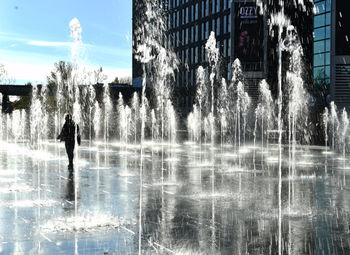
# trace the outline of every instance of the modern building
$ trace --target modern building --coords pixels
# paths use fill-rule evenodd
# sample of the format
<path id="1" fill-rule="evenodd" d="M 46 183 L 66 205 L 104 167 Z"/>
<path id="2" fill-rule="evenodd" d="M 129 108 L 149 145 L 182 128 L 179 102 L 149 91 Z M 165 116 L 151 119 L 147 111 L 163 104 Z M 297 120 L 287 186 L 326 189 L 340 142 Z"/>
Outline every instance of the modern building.
<path id="1" fill-rule="evenodd" d="M 238 57 L 243 60 L 242 64 L 245 75 L 248 81 L 248 91 L 253 97 L 257 97 L 257 86 L 259 81 L 266 76 L 267 71 L 266 52 L 267 43 L 266 18 L 262 16 L 259 8 L 256 4 L 254 0 L 162 0 L 167 19 L 168 31 L 168 38 L 181 64 L 179 70 L 176 74 L 176 79 L 174 91 L 176 95 L 178 107 L 186 111 L 193 106 L 196 77 L 196 70 L 200 65 L 206 68 L 208 64 L 205 47 L 206 42 L 212 30 L 215 34 L 220 54 L 220 74 L 223 78 L 230 79 L 231 75 L 231 66 L 234 59 Z M 141 16 L 140 6 L 142 6 L 142 0 L 133 0 L 133 30 L 137 29 L 137 21 Z M 133 57 L 133 79 L 138 80 L 142 72 L 140 64 Z"/>
<path id="2" fill-rule="evenodd" d="M 271 81 L 272 89 L 275 94 L 277 89 L 273 86 L 277 81 L 276 75 L 277 71 L 276 66 L 277 60 L 276 47 L 277 43 L 274 37 L 269 36 L 268 19 L 270 13 L 262 13 L 260 3 L 267 6 L 266 10 L 274 12 L 276 3 L 272 1 L 262 0 L 257 5 L 256 0 L 160 0 L 154 2 L 163 2 L 164 15 L 167 19 L 167 34 L 170 45 L 176 53 L 181 64 L 175 78 L 174 91 L 178 109 L 186 115 L 193 105 L 195 93 L 196 79 L 196 71 L 199 66 L 208 67 L 205 45 L 212 30 L 215 34 L 220 54 L 220 76 L 229 80 L 231 76 L 231 66 L 236 57 L 241 60 L 244 75 L 247 82 L 246 89 L 253 99 L 258 97 L 258 83 L 265 78 Z M 311 67 L 312 57 L 312 17 L 306 12 L 298 11 L 292 0 L 291 4 L 286 3 L 287 15 L 291 15 L 293 21 L 301 35 L 304 48 L 310 47 L 310 53 L 305 53 Z M 133 0 L 133 30 L 137 29 L 137 21 L 142 18 L 142 0 Z M 142 73 L 141 65 L 133 58 L 133 79 L 139 81 Z"/>
<path id="3" fill-rule="evenodd" d="M 325 84 L 329 88 L 330 99 L 334 101 L 338 107 L 350 107 L 350 1 L 338 0 L 315 0 L 314 31 L 314 62 L 313 60 L 314 71 L 313 69 L 315 83 Z"/>

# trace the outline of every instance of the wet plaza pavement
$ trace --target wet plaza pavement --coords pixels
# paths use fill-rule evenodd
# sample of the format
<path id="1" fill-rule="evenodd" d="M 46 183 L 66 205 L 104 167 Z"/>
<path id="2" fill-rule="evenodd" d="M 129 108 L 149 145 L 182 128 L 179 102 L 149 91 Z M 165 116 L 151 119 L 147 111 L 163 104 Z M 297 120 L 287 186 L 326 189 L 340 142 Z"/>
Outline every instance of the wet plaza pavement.
<path id="1" fill-rule="evenodd" d="M 243 147 L 237 150 L 230 146 L 214 147 L 188 143 L 180 145 L 146 143 L 142 151 L 139 145 L 125 145 L 116 143 L 91 145 L 84 143 L 79 149 L 73 175 L 68 173 L 64 145 L 49 141 L 42 145 L 41 151 L 30 150 L 25 145 L 1 144 L 0 159 L 0 254 L 138 254 L 141 248 L 141 254 L 278 254 L 279 250 L 286 254 L 350 254 L 350 241 L 349 218 L 350 211 L 349 160 L 316 147 L 297 147 L 294 155 L 284 148 L 281 179 L 279 175 L 277 145 L 266 148 Z"/>

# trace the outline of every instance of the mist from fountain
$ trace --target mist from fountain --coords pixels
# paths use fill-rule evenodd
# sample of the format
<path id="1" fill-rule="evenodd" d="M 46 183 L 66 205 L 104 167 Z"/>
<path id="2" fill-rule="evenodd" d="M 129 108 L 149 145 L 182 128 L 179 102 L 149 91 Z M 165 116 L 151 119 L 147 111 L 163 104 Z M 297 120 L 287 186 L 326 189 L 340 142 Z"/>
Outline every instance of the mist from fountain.
<path id="1" fill-rule="evenodd" d="M 279 136 L 279 193 L 282 187 L 282 173 L 281 169 L 282 159 L 281 151 L 283 130 L 288 130 L 288 138 L 289 150 L 293 152 L 292 160 L 295 160 L 296 147 L 297 143 L 306 144 L 309 140 L 309 135 L 306 131 L 308 123 L 308 97 L 302 78 L 302 60 L 303 56 L 300 43 L 295 36 L 295 29 L 287 21 L 282 23 L 287 32 L 287 36 L 283 41 L 280 35 L 279 53 L 281 58 L 282 50 L 291 54 L 289 68 L 286 74 L 286 84 L 282 87 L 282 77 L 279 75 L 279 95 L 274 103 L 269 86 L 265 80 L 260 81 L 258 101 L 256 107 L 248 94 L 240 62 L 237 58 L 232 65 L 232 79 L 227 82 L 218 75 L 219 58 L 213 31 L 206 46 L 210 67 L 206 71 L 202 66 L 197 69 L 197 83 L 196 102 L 187 120 L 187 129 L 190 141 L 199 145 L 201 151 L 202 142 L 209 143 L 214 150 L 216 141 L 220 140 L 221 150 L 226 143 L 234 144 L 235 152 L 240 154 L 253 136 L 255 146 L 260 138 L 262 154 L 269 143 L 269 132 L 277 129 Z M 110 132 L 116 130 L 120 133 L 115 135 L 126 148 L 130 143 L 141 144 L 140 156 L 139 233 L 139 253 L 141 253 L 142 211 L 144 150 L 145 138 L 149 138 L 154 142 L 161 142 L 162 148 L 161 168 L 163 181 L 165 141 L 169 142 L 169 148 L 177 143 L 177 118 L 171 98 L 171 88 L 174 72 L 178 67 L 174 63 L 175 56 L 154 37 L 162 33 L 161 28 L 148 33 L 149 39 L 139 46 L 140 59 L 144 64 L 143 91 L 140 99 L 138 94 L 134 94 L 130 104 L 124 101 L 123 96 L 119 94 L 116 113 L 118 120 L 115 124 L 112 119 L 113 105 L 108 83 L 104 85 L 103 108 L 96 99 L 95 89 L 91 86 L 87 88 L 78 88 L 79 80 L 78 68 L 73 67 L 72 74 L 67 87 L 59 82 L 56 97 L 58 107 L 55 116 L 55 134 L 60 129 L 63 112 L 72 110 L 75 123 L 85 123 L 84 111 L 87 111 L 89 129 L 87 137 L 92 143 L 94 133 L 95 140 L 103 136 L 106 146 L 111 142 Z M 45 88 L 39 93 L 37 86 L 33 86 L 33 94 L 30 115 L 30 141 L 39 145 L 42 140 L 49 138 L 50 129 L 48 124 L 49 112 L 41 110 L 47 107 L 48 92 Z M 341 147 L 345 159 L 349 121 L 346 110 L 343 110 L 339 119 L 335 104 L 332 101 L 330 109 L 326 108 L 323 115 L 323 121 L 325 128 L 325 145 L 331 137 L 333 150 Z M 7 137 L 14 137 L 15 142 L 24 137 L 25 123 L 22 127 L 17 124 L 26 119 L 25 112 L 14 111 L 11 118 L 7 114 Z M 215 153 L 212 152 L 209 164 L 211 172 L 212 218 L 212 246 L 215 247 L 215 206 L 216 182 Z M 148 103 L 145 92 L 147 84 L 151 84 L 154 91 L 154 102 Z M 81 44 L 81 28 L 74 22 L 75 46 Z M 155 10 L 148 10 L 147 17 L 151 22 L 158 18 Z M 87 107 L 82 107 L 81 101 L 85 92 L 88 96 Z M 281 192 L 279 194 L 279 222 L 282 218 Z M 239 192 L 242 192 L 241 175 L 239 175 Z M 76 200 L 75 205 L 75 217 L 78 213 L 78 204 Z M 287 103 L 282 102 L 283 93 L 286 93 Z M 75 185 L 75 198 L 78 197 L 78 185 Z M 149 73 L 153 67 L 156 71 L 155 76 Z M 279 252 L 281 252 L 281 236 L 279 236 Z M 275 15 L 276 20 L 281 20 L 283 16 Z M 0 126 L 0 135 L 3 135 L 3 125 Z M 0 122 L 5 117 L 0 113 Z M 69 96 L 63 97 L 66 90 Z M 288 198 L 292 197 L 290 188 Z M 99 167 L 98 152 L 96 158 Z M 158 53 L 153 55 L 151 49 Z M 283 117 L 284 108 L 287 114 Z M 275 115 L 279 116 L 276 123 Z M 288 178 L 292 177 L 293 169 Z M 76 177 L 75 182 L 80 180 Z M 277 21 L 271 23 L 276 25 Z"/>

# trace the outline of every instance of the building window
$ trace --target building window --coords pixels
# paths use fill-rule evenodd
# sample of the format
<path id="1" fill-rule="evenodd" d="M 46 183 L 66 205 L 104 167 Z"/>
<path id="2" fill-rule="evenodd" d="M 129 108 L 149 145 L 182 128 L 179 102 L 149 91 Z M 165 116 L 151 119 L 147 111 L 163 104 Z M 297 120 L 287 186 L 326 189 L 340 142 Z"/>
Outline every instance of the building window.
<path id="1" fill-rule="evenodd" d="M 203 1 L 202 4 L 202 10 L 201 8 L 202 12 L 202 18 L 205 17 L 205 3 L 207 2 Z"/>
<path id="2" fill-rule="evenodd" d="M 187 6 L 185 10 L 187 11 L 185 11 L 186 19 L 186 23 L 190 22 L 189 21 L 189 11 Z"/>
<path id="3" fill-rule="evenodd" d="M 323 53 L 319 54 L 315 54 L 314 57 L 314 64 L 315 68 L 317 66 L 321 66 L 325 65 L 325 54 Z"/>
<path id="4" fill-rule="evenodd" d="M 323 15 L 318 15 L 314 17 L 314 26 L 315 28 L 325 26 L 325 15 L 321 14 Z"/>
<path id="5" fill-rule="evenodd" d="M 206 0 L 206 16 L 209 16 L 209 0 Z"/>
<path id="6" fill-rule="evenodd" d="M 205 35 L 205 39 L 207 39 L 209 34 L 209 21 L 207 21 L 206 24 Z"/>
<path id="7" fill-rule="evenodd" d="M 224 34 L 227 33 L 227 17 L 225 14 L 224 18 L 223 29 Z"/>
<path id="8" fill-rule="evenodd" d="M 323 53 L 325 50 L 325 40 L 320 40 L 322 41 L 318 41 L 314 43 L 314 54 Z"/>
<path id="9" fill-rule="evenodd" d="M 229 58 L 231 55 L 231 41 L 229 38 L 227 41 L 228 49 L 227 48 L 228 53 Z"/>
<path id="10" fill-rule="evenodd" d="M 228 17 L 228 33 L 232 32 L 231 31 L 231 14 L 229 14 Z M 230 1 L 232 0 L 228 0 Z"/>
<path id="11" fill-rule="evenodd" d="M 186 39 L 186 44 L 188 44 L 189 40 L 189 31 L 187 27 L 186 29 L 185 35 Z"/>
<path id="12" fill-rule="evenodd" d="M 231 63 L 228 63 L 227 68 L 227 77 L 228 79 L 226 80 L 231 80 Z"/>
<path id="13" fill-rule="evenodd" d="M 220 18 L 218 18 L 216 24 L 217 26 L 216 31 L 217 33 L 215 34 L 220 35 Z"/>
<path id="14" fill-rule="evenodd" d="M 331 60 L 330 51 L 330 46 L 331 26 L 330 28 L 331 20 L 331 12 L 330 14 L 331 6 L 331 0 L 325 0 L 321 1 L 317 0 L 319 1 L 314 1 L 315 3 L 314 26 L 314 56 L 313 60 L 314 68 L 313 72 L 316 83 L 320 82 L 325 81 L 329 84 L 330 72 L 330 58 Z"/>
<path id="15" fill-rule="evenodd" d="M 325 27 L 321 27 L 321 28 L 314 29 L 314 41 L 316 41 L 320 40 L 325 39 Z"/>
<path id="16" fill-rule="evenodd" d="M 227 57 L 227 47 L 226 40 L 224 40 L 223 43 L 224 43 L 223 46 L 223 53 L 224 57 Z"/>
<path id="17" fill-rule="evenodd" d="M 202 23 L 201 39 L 199 40 L 204 40 L 205 36 L 205 23 Z"/>

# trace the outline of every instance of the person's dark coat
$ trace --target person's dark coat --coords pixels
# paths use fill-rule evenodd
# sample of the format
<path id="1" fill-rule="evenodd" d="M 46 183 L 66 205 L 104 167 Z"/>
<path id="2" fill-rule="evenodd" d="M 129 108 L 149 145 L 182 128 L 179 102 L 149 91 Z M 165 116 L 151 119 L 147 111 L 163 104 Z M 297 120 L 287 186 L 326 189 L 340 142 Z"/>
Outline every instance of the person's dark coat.
<path id="1" fill-rule="evenodd" d="M 61 132 L 57 138 L 58 139 L 65 142 L 65 146 L 69 161 L 69 168 L 73 168 L 74 149 L 75 145 L 75 132 L 77 132 L 77 141 L 79 146 L 81 141 L 79 127 L 72 119 L 68 118 L 67 118 L 65 123 L 64 124 L 62 129 Z"/>

